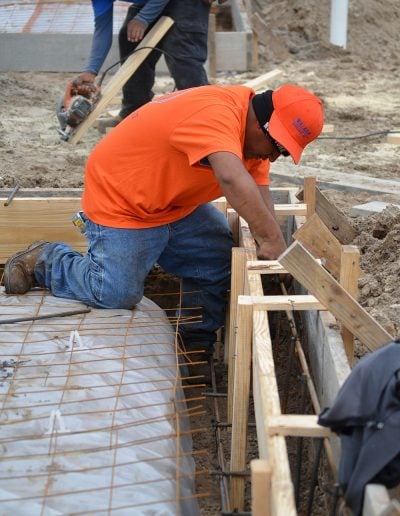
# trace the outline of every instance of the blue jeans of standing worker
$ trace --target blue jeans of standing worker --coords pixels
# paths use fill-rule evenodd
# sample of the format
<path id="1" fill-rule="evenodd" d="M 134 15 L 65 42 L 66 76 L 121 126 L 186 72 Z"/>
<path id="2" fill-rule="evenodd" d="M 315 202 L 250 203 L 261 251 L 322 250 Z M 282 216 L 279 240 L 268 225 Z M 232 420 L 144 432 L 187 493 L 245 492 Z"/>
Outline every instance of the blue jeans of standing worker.
<path id="1" fill-rule="evenodd" d="M 229 287 L 231 252 L 233 244 L 232 236 L 225 216 L 209 203 L 197 208 L 193 213 L 173 223 L 146 229 L 124 229 L 107 227 L 94 223 L 87 218 L 85 235 L 89 241 L 86 255 L 77 252 L 64 243 L 51 243 L 45 246 L 35 265 L 35 277 L 39 285 L 48 287 L 54 296 L 78 300 L 97 308 L 133 308 L 143 297 L 145 278 L 156 262 L 166 271 L 182 278 L 182 315 L 199 315 L 192 310 L 201 307 L 202 319 L 190 324 L 184 324 L 178 329 L 188 349 L 207 349 L 212 352 L 215 339 L 215 331 L 224 324 L 226 294 Z"/>
<path id="2" fill-rule="evenodd" d="M 156 47 L 164 52 L 165 61 L 178 90 L 209 84 L 204 65 L 207 59 L 208 23 L 210 6 L 201 0 L 170 0 L 162 14 L 169 16 L 174 19 L 174 23 Z M 123 86 L 123 100 L 120 115 L 123 119 L 144 104 L 152 100 L 153 96 L 152 88 L 155 81 L 155 67 L 162 54 L 159 50 L 153 50 L 136 71 Z M 141 42 L 130 42 L 127 38 L 127 25 L 141 9 L 133 5 L 128 10 L 126 18 L 119 32 L 119 47 L 121 63 L 130 55 Z M 157 22 L 149 24 L 148 30 Z"/>

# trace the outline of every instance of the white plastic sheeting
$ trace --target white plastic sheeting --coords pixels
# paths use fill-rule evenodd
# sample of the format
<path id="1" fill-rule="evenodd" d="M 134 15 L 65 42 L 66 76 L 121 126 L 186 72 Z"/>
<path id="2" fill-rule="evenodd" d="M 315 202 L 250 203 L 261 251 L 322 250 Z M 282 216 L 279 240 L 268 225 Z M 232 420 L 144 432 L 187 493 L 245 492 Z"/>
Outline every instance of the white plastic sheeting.
<path id="1" fill-rule="evenodd" d="M 194 463 L 191 453 L 191 437 L 188 425 L 187 407 L 182 392 L 175 348 L 175 335 L 163 311 L 145 297 L 134 310 L 93 310 L 85 314 L 9 324 L 5 324 L 4 320 L 84 309 L 84 305 L 33 291 L 24 296 L 7 296 L 0 290 L 0 367 L 0 441 L 1 457 L 0 480 L 0 515 L 48 516 L 61 514 L 132 515 L 199 514 L 194 491 Z"/>

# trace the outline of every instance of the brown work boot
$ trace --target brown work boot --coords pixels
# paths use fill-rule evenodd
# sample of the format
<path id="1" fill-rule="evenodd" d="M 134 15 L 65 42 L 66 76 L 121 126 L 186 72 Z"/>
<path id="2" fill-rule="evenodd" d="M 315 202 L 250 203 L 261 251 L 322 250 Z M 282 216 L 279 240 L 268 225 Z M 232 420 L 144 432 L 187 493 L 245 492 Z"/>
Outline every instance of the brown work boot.
<path id="1" fill-rule="evenodd" d="M 38 285 L 35 279 L 34 272 L 34 268 L 37 260 L 42 250 L 49 242 L 41 240 L 33 243 L 25 250 L 17 253 L 8 259 L 4 267 L 4 278 L 5 292 L 8 294 L 23 294 L 32 288 Z"/>
<path id="2" fill-rule="evenodd" d="M 100 133 L 105 134 L 107 133 L 107 129 L 109 130 L 111 129 L 120 123 L 122 119 L 119 115 L 111 117 L 103 118 L 98 119 L 97 124 L 97 128 Z"/>

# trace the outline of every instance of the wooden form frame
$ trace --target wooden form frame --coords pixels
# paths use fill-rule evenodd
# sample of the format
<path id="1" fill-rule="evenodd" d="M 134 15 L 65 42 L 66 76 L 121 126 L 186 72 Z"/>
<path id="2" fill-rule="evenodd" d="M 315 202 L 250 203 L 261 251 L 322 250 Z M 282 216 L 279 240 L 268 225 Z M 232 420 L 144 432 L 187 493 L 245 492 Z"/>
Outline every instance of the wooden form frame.
<path id="1" fill-rule="evenodd" d="M 295 504 L 285 440 L 285 436 L 308 436 L 324 438 L 329 451 L 328 460 L 334 468 L 336 463 L 328 439 L 330 431 L 318 425 L 316 416 L 298 415 L 294 416 L 282 415 L 277 387 L 268 318 L 268 310 L 320 310 L 327 309 L 342 321 L 347 328 L 371 349 L 375 349 L 393 338 L 364 310 L 344 287 L 346 282 L 353 286 L 354 270 L 354 257 L 349 261 L 339 258 L 338 276 L 343 279 L 343 286 L 296 240 L 277 261 L 263 261 L 257 266 L 255 243 L 246 223 L 240 219 L 239 230 L 239 242 L 241 247 L 233 250 L 233 259 L 230 308 L 226 342 L 229 368 L 228 387 L 228 421 L 232 421 L 231 460 L 231 473 L 245 472 L 246 466 L 247 414 L 250 394 L 251 365 L 253 378 L 253 391 L 260 462 L 252 464 L 252 476 L 255 480 L 252 502 L 254 514 L 296 514 Z M 283 273 L 288 271 L 315 295 L 299 296 L 264 296 L 261 281 L 261 274 Z M 230 509 L 240 511 L 244 510 L 244 477 L 233 475 L 230 482 Z M 317 211 L 317 196 L 311 191 L 304 196 L 313 206 L 306 206 L 306 213 L 311 219 Z M 317 414 L 319 410 L 317 395 L 312 385 L 310 392 Z M 316 181 L 308 181 L 305 186 L 315 190 Z M 341 257 L 354 250 L 340 248 Z M 264 491 L 260 488 L 260 481 L 265 482 Z M 263 496 L 263 503 L 259 501 L 258 496 Z M 318 288 L 323 281 L 324 289 Z"/>
<path id="2" fill-rule="evenodd" d="M 243 472 L 246 467 L 246 446 L 248 403 L 250 393 L 251 369 L 253 373 L 253 393 L 256 411 L 256 422 L 260 456 L 260 462 L 252 465 L 252 475 L 255 479 L 253 508 L 264 508 L 266 512 L 254 512 L 254 514 L 296 514 L 285 440 L 285 436 L 328 437 L 330 431 L 317 425 L 315 416 L 298 415 L 294 416 L 282 415 L 281 411 L 273 361 L 268 321 L 268 311 L 273 309 L 288 310 L 323 310 L 330 307 L 329 302 L 323 303 L 313 295 L 275 297 L 267 299 L 262 295 L 261 274 L 284 273 L 289 269 L 278 261 L 257 260 L 255 243 L 247 225 L 231 208 L 227 207 L 225 198 L 213 202 L 227 217 L 239 246 L 233 250 L 232 288 L 226 339 L 226 356 L 229 363 L 228 398 L 229 418 L 232 423 L 231 472 Z M 15 199 L 7 206 L 1 201 L 0 229 L 2 237 L 0 241 L 1 264 L 15 251 L 21 250 L 36 239 L 57 240 L 65 241 L 78 250 L 85 250 L 85 241 L 81 234 L 73 228 L 69 218 L 80 208 L 80 200 L 76 197 L 23 197 Z M 302 220 L 308 211 L 306 206 L 299 207 L 294 193 L 298 188 L 271 188 L 272 192 L 284 191 L 294 205 L 291 213 L 291 203 L 277 204 L 277 213 Z M 244 505 L 244 477 L 235 477 L 231 479 L 232 510 Z M 390 337 L 379 329 L 371 333 L 383 340 Z M 322 269 L 319 261 L 313 258 L 313 263 Z M 336 289 L 342 289 L 340 285 L 334 284 Z"/>
<path id="3" fill-rule="evenodd" d="M 71 220 L 73 215 L 81 209 L 80 199 L 76 197 L 17 197 L 8 206 L 4 206 L 5 198 L 0 200 L 0 264 L 4 264 L 11 255 L 25 248 L 36 240 L 61 241 L 65 242 L 82 253 L 86 248 L 86 242 L 83 236 L 73 225 Z"/>

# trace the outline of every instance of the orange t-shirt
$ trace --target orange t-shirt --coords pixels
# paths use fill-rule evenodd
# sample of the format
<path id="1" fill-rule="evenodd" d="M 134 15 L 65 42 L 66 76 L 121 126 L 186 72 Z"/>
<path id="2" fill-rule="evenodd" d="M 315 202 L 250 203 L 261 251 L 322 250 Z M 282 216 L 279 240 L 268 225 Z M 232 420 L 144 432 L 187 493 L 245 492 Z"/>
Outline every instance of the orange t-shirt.
<path id="1" fill-rule="evenodd" d="M 202 162 L 209 154 L 220 151 L 230 152 L 239 157 L 250 174 L 258 185 L 267 185 L 269 178 L 269 162 L 256 159 L 244 160 L 243 151 L 246 121 L 249 99 L 255 94 L 252 89 L 242 86 L 213 86 L 209 85 L 176 92 L 159 98 L 143 106 L 131 114 L 98 143 L 88 158 L 85 174 L 85 188 L 82 200 L 82 208 L 91 220 L 105 226 L 121 228 L 148 228 L 173 222 L 189 214 L 200 205 L 213 200 L 223 195 L 212 168 Z"/>

